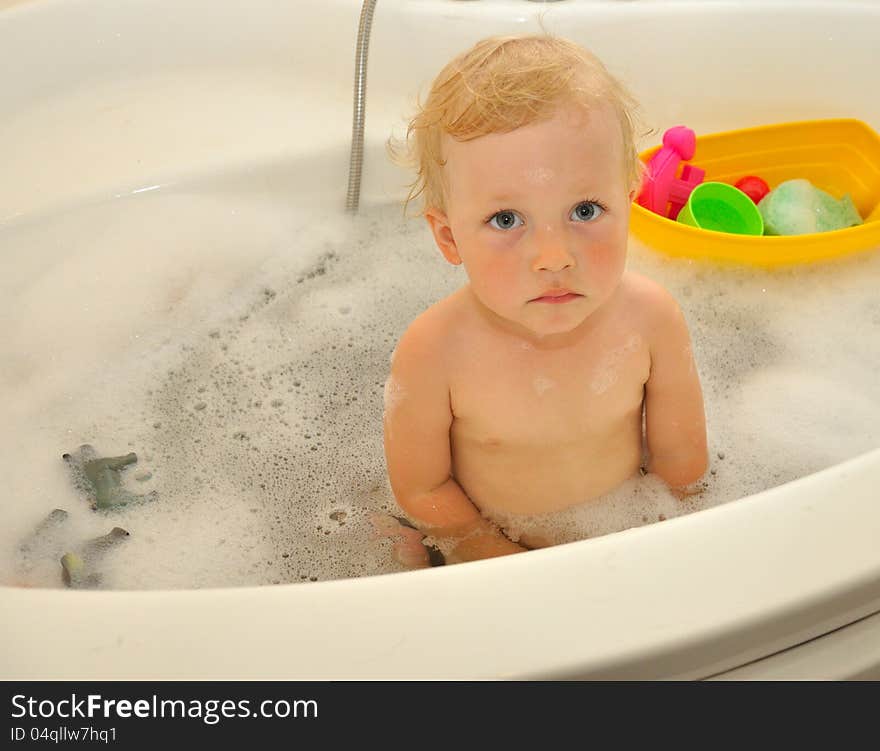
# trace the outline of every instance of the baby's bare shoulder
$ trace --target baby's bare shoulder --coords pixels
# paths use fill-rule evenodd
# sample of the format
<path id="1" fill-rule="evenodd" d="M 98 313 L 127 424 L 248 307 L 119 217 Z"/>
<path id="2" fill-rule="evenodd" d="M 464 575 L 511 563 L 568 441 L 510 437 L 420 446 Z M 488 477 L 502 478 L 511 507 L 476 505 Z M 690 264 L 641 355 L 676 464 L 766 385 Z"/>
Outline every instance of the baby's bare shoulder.
<path id="1" fill-rule="evenodd" d="M 661 285 L 655 281 L 643 275 L 627 271 L 621 280 L 620 289 L 625 304 L 633 305 L 645 310 L 649 313 L 656 313 L 666 309 L 674 309 L 678 307 L 674 297 Z"/>
<path id="2" fill-rule="evenodd" d="M 627 272 L 622 279 L 619 290 L 621 305 L 636 319 L 641 321 L 648 327 L 664 326 L 681 316 L 679 305 L 672 294 L 661 285 L 652 279 L 633 272 Z"/>
<path id="3" fill-rule="evenodd" d="M 628 272 L 621 281 L 622 305 L 639 329 L 653 342 L 679 338 L 687 335 L 687 325 L 682 312 L 676 300 L 670 292 L 657 282 L 642 275 Z"/>
<path id="4" fill-rule="evenodd" d="M 392 365 L 397 362 L 418 360 L 423 366 L 436 368 L 442 366 L 448 359 L 449 353 L 468 313 L 460 294 L 456 292 L 431 306 L 421 313 L 411 322 L 400 338 L 392 354 Z"/>

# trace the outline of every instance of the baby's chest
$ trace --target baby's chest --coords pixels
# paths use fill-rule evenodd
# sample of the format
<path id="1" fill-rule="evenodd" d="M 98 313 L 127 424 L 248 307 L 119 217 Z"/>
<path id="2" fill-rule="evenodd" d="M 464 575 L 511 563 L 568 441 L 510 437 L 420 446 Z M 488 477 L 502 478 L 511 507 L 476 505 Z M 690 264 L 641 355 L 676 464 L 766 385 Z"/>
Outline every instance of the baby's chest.
<path id="1" fill-rule="evenodd" d="M 458 430 L 477 440 L 530 443 L 537 439 L 551 441 L 576 440 L 578 436 L 604 434 L 624 420 L 629 421 L 640 410 L 649 369 L 649 359 L 640 339 L 633 337 L 589 355 L 564 361 L 518 360 L 497 355 L 476 363 L 454 380 L 452 392 L 452 407 Z"/>

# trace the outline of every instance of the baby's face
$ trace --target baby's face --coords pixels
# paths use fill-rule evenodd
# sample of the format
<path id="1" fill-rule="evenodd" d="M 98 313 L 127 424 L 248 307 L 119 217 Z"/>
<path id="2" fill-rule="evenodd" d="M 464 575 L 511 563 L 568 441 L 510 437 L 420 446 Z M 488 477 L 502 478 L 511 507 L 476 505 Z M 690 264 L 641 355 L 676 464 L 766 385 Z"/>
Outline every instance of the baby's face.
<path id="1" fill-rule="evenodd" d="M 631 194 L 625 180 L 622 137 L 611 108 L 594 109 L 588 116 L 573 108 L 564 108 L 552 118 L 503 134 L 491 134 L 466 142 L 446 139 L 447 212 L 430 211 L 426 214 L 438 244 L 449 262 L 464 264 L 475 295 L 486 308 L 520 333 L 542 337 L 574 331 L 612 295 L 624 271 Z"/>

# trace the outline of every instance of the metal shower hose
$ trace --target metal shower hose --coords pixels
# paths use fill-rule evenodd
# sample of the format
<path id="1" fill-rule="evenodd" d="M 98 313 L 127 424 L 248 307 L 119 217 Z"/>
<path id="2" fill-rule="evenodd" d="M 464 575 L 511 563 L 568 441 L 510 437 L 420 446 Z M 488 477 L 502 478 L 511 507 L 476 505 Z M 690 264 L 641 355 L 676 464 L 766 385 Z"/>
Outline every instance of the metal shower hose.
<path id="1" fill-rule="evenodd" d="M 357 39 L 355 65 L 354 104 L 348 187 L 346 202 L 346 211 L 353 213 L 357 211 L 359 203 L 362 170 L 366 96 L 366 76 L 369 41 L 373 15 L 377 0 L 364 0 L 361 11 Z"/>

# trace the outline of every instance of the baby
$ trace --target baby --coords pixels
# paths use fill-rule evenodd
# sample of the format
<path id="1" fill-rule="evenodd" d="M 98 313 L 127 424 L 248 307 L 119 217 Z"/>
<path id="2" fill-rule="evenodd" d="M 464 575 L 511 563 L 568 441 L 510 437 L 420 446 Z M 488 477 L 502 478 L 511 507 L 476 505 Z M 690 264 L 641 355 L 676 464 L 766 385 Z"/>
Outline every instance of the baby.
<path id="1" fill-rule="evenodd" d="M 408 530 L 398 551 L 409 566 L 425 565 L 427 554 L 419 542 L 423 533 L 446 540 L 450 563 L 516 553 L 546 541 L 508 538 L 491 518 L 557 512 L 606 494 L 646 466 L 679 495 L 687 494 L 707 468 L 705 419 L 700 385 L 685 321 L 674 299 L 655 282 L 625 270 L 630 205 L 638 189 L 642 170 L 635 150 L 631 98 L 592 54 L 568 40 L 543 35 L 485 39 L 443 68 L 408 131 L 409 154 L 419 173 L 409 199 L 420 197 L 436 244 L 449 264 L 464 265 L 469 283 L 416 317 L 396 345 L 385 390 L 384 437 L 388 473 L 396 501 L 418 528 Z"/>

